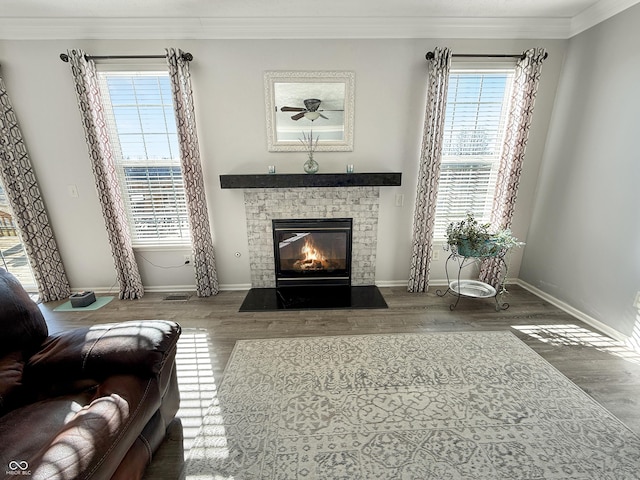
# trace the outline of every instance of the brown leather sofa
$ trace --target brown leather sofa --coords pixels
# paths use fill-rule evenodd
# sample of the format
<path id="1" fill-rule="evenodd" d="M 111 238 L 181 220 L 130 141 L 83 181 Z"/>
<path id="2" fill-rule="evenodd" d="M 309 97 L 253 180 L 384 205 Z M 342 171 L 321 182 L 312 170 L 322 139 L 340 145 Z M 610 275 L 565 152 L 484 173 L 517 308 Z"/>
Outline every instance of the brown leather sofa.
<path id="1" fill-rule="evenodd" d="M 142 477 L 152 455 L 162 442 L 168 425 L 175 416 L 180 403 L 175 364 L 177 343 L 181 330 L 177 323 L 159 320 L 137 321 L 98 325 L 66 331 L 50 336 L 42 313 L 13 276 L 0 268 L 0 478 L 61 479 L 137 479 Z"/>

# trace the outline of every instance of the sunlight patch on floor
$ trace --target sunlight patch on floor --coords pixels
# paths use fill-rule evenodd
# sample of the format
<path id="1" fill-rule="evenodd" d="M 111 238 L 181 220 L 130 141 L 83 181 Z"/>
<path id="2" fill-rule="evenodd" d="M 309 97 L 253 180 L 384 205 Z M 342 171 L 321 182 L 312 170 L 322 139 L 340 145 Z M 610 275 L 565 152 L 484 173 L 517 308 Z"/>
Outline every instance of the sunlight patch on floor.
<path id="1" fill-rule="evenodd" d="M 604 335 L 597 333 L 591 331 L 573 324 L 561 324 L 557 325 L 523 325 L 513 326 L 511 327 L 522 332 L 539 341 L 553 345 L 564 346 L 581 346 L 588 347 L 620 357 L 633 363 L 640 364 L 640 352 L 635 350 L 629 345 L 624 342 L 618 341 Z"/>
<path id="2" fill-rule="evenodd" d="M 633 331 L 628 341 L 630 345 L 635 351 L 640 352 L 640 292 L 636 300 L 636 304 L 637 310 L 636 320 Z"/>
<path id="3" fill-rule="evenodd" d="M 229 456 L 229 451 L 222 413 L 217 396 L 217 388 L 213 372 L 213 366 L 216 360 L 210 346 L 208 334 L 205 330 L 191 329 L 184 329 L 179 341 L 176 361 L 181 403 L 177 416 L 181 419 L 183 427 L 183 438 L 185 462 L 214 458 L 225 458 Z M 233 480 L 233 476 L 221 476 L 217 474 L 193 475 L 187 473 L 184 480 Z M 196 444 L 195 439 L 200 432 L 200 441 Z"/>
<path id="4" fill-rule="evenodd" d="M 187 456 L 199 431 L 204 417 L 215 399 L 217 390 L 212 367 L 214 361 L 209 343 L 208 334 L 205 330 L 191 329 L 183 329 L 178 345 L 176 360 L 177 371 L 181 402 L 179 410 L 176 416 L 181 419 L 183 426 L 185 458 Z"/>

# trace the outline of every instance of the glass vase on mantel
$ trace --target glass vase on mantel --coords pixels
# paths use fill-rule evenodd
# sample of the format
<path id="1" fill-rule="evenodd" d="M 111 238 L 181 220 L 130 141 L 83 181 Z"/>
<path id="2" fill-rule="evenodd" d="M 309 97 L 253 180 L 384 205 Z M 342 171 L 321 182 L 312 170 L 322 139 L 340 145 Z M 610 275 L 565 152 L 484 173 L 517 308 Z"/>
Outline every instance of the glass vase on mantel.
<path id="1" fill-rule="evenodd" d="M 314 174 L 318 171 L 319 167 L 319 166 L 318 162 L 314 160 L 313 156 L 313 152 L 310 152 L 307 160 L 303 165 L 304 171 L 308 174 Z"/>
<path id="2" fill-rule="evenodd" d="M 302 144 L 307 152 L 308 156 L 308 160 L 303 164 L 304 171 L 308 174 L 315 174 L 319 168 L 319 164 L 314 160 L 313 156 L 319 140 L 319 135 L 314 142 L 313 135 L 313 130 L 312 129 L 307 137 L 306 133 L 303 130 L 302 134 L 302 138 L 299 138 L 299 140 Z"/>

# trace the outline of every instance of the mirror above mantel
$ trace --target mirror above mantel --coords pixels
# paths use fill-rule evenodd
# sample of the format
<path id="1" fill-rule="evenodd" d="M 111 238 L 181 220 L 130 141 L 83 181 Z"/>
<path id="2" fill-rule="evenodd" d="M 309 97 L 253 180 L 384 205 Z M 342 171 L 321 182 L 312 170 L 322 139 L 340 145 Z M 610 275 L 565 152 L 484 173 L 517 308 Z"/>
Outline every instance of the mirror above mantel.
<path id="1" fill-rule="evenodd" d="M 316 151 L 353 151 L 354 90 L 355 76 L 353 72 L 343 71 L 267 71 L 264 75 L 264 81 L 268 151 L 306 151 L 305 147 L 300 141 L 304 134 L 308 137 L 313 131 L 313 138 L 318 138 Z"/>

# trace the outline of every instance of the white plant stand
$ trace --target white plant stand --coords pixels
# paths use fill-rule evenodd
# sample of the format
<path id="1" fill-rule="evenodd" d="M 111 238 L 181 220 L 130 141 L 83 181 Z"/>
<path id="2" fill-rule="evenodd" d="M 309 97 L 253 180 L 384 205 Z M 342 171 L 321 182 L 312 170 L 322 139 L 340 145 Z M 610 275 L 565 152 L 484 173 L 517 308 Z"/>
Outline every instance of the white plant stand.
<path id="1" fill-rule="evenodd" d="M 461 279 L 461 274 L 464 269 L 473 265 L 477 265 L 489 259 L 494 259 L 498 261 L 501 267 L 503 274 L 500 283 L 501 285 L 507 270 L 504 258 L 508 249 L 504 249 L 493 255 L 477 256 L 463 256 L 459 254 L 454 246 L 449 246 L 451 252 L 446 261 L 445 269 L 446 271 L 448 288 L 444 291 L 440 290 L 436 290 L 437 295 L 443 297 L 448 294 L 453 294 L 456 298 L 454 303 L 450 304 L 450 310 L 455 309 L 462 297 L 479 299 L 484 298 L 494 298 L 496 305 L 496 311 L 505 310 L 510 306 L 505 302 L 501 303 L 498 297 L 502 294 L 502 289 L 497 290 L 492 286 L 484 282 L 476 280 Z M 454 267 L 457 267 L 457 272 L 456 279 L 451 280 L 449 270 Z"/>

